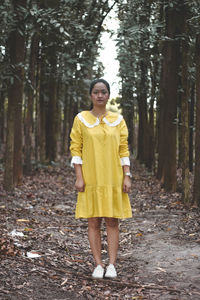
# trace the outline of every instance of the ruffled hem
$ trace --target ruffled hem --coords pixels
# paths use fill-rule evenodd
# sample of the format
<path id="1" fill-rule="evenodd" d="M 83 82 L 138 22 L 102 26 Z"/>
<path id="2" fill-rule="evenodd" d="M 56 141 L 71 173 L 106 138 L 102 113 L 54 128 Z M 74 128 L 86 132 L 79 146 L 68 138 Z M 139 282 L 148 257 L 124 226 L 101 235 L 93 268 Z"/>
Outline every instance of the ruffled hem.
<path id="1" fill-rule="evenodd" d="M 104 217 L 109 217 L 122 219 L 127 218 L 132 218 L 132 213 L 129 199 L 128 194 L 124 193 L 120 187 L 105 186 L 103 187 L 86 187 L 84 192 L 78 194 L 78 199 L 77 201 L 75 217 L 78 218 Z"/>

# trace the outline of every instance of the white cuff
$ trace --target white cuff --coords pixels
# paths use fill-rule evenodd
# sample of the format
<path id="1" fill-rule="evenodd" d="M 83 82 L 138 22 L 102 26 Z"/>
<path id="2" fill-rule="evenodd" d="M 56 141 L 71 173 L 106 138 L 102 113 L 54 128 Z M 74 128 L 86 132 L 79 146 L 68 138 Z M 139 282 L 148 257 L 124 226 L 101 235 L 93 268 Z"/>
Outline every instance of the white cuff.
<path id="1" fill-rule="evenodd" d="M 121 164 L 122 166 L 126 165 L 130 166 L 130 161 L 129 157 L 122 157 L 121 159 L 120 157 Z"/>
<path id="2" fill-rule="evenodd" d="M 80 156 L 73 156 L 71 160 L 71 166 L 73 169 L 74 165 L 75 164 L 82 164 L 82 160 Z"/>

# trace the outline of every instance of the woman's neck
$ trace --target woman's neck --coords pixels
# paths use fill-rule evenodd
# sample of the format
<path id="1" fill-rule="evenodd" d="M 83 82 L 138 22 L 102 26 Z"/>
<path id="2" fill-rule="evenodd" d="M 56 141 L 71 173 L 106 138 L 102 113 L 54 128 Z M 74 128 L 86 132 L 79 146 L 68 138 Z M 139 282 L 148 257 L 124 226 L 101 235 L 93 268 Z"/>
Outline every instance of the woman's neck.
<path id="1" fill-rule="evenodd" d="M 101 108 L 92 107 L 94 108 L 91 110 L 91 113 L 96 117 L 101 117 L 101 116 L 106 114 L 106 112 L 107 112 L 105 107 Z"/>

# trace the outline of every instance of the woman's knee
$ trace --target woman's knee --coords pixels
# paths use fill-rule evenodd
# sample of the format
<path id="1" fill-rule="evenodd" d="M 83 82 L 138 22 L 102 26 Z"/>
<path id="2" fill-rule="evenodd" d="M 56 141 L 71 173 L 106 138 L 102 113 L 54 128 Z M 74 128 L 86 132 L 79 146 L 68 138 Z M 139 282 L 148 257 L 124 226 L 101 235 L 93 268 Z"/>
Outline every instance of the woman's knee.
<path id="1" fill-rule="evenodd" d="M 88 218 L 88 228 L 90 229 L 99 230 L 100 228 L 102 219 L 100 218 Z"/>
<path id="2" fill-rule="evenodd" d="M 105 218 L 106 226 L 111 227 L 118 227 L 118 219 L 116 218 L 107 218 L 109 217 Z"/>

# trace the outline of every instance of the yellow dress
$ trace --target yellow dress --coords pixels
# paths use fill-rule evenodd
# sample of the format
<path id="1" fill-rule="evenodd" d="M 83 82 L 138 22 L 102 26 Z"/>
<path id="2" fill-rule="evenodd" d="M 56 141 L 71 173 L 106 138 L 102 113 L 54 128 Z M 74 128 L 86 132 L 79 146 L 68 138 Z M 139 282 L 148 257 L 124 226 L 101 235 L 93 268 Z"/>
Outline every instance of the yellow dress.
<path id="1" fill-rule="evenodd" d="M 122 165 L 129 164 L 129 155 L 127 139 L 128 135 L 128 131 L 124 120 L 122 116 L 112 112 L 108 112 L 107 115 L 97 119 L 90 111 L 83 111 L 75 117 L 73 126 L 70 134 L 71 142 L 70 148 L 72 159 L 72 165 L 75 163 L 82 164 L 82 171 L 85 184 L 85 188 L 84 192 L 79 192 L 77 201 L 75 218 L 103 217 L 124 218 L 130 218 L 132 215 L 128 194 L 123 192 L 122 188 L 123 180 L 123 172 Z"/>

